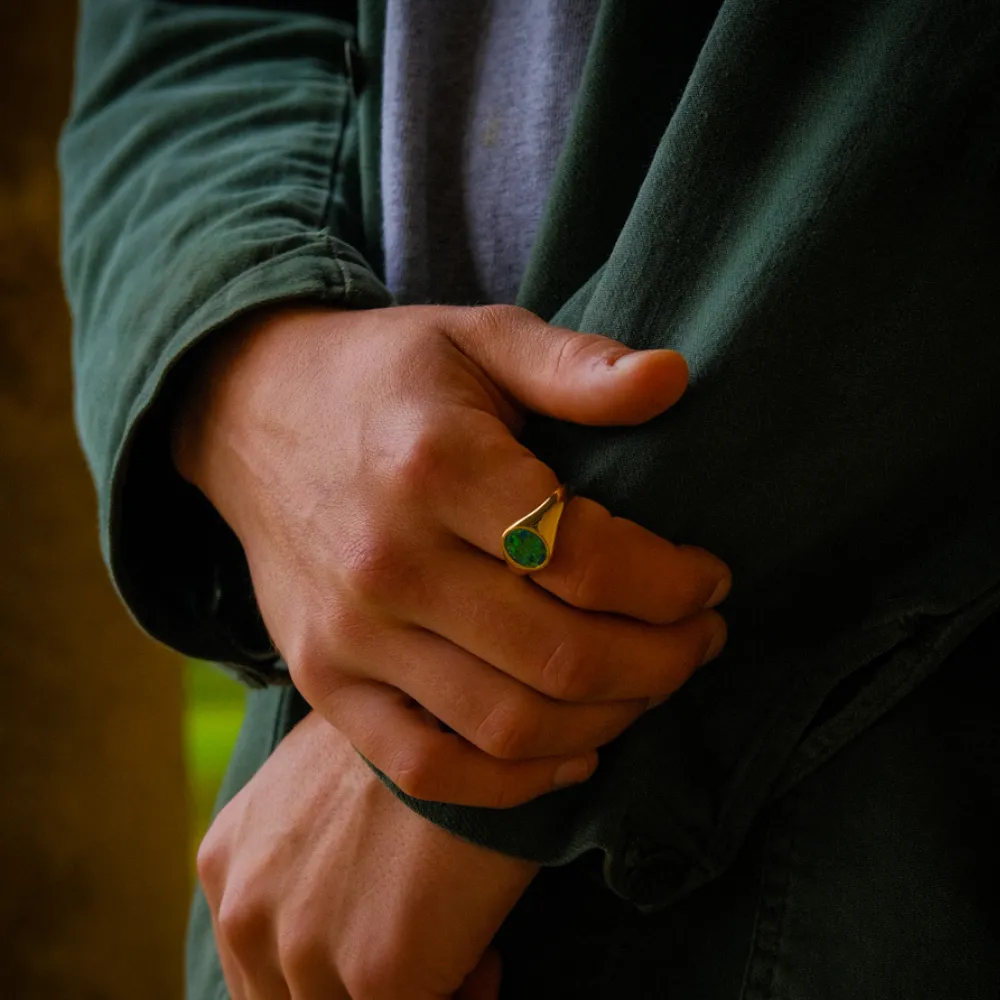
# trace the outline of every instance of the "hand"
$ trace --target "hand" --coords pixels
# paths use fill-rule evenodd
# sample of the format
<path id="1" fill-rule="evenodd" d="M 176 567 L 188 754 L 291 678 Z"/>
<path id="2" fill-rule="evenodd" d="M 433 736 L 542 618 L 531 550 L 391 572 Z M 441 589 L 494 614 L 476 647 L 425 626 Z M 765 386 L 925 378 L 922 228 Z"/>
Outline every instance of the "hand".
<path id="1" fill-rule="evenodd" d="M 617 736 L 654 700 L 669 695 L 725 642 L 725 623 L 711 610 L 729 589 L 729 571 L 719 559 L 697 547 L 677 546 L 579 496 L 567 503 L 552 563 L 529 578 L 514 575 L 501 560 L 502 530 L 541 503 L 559 485 L 555 474 L 515 439 L 528 409 L 584 424 L 639 424 L 674 404 L 686 388 L 686 362 L 673 351 L 634 352 L 612 339 L 560 329 L 514 307 L 464 308 L 426 306 L 363 311 L 287 310 L 259 318 L 219 344 L 195 381 L 177 427 L 174 456 L 179 469 L 207 495 L 244 544 L 262 616 L 303 697 L 402 789 L 415 797 L 498 807 L 516 804 L 588 775 L 596 764 L 594 749 Z M 426 714 L 454 730 L 444 733 Z"/>
<path id="2" fill-rule="evenodd" d="M 437 1000 L 457 994 L 458 1000 L 495 1000 L 499 986 L 498 957 L 486 951 L 494 934 L 538 870 L 538 866 L 463 841 L 418 816 L 393 796 L 358 756 L 345 737 L 313 712 L 286 737 L 263 767 L 217 817 L 198 852 L 198 870 L 211 912 L 217 946 L 232 1000 Z"/>

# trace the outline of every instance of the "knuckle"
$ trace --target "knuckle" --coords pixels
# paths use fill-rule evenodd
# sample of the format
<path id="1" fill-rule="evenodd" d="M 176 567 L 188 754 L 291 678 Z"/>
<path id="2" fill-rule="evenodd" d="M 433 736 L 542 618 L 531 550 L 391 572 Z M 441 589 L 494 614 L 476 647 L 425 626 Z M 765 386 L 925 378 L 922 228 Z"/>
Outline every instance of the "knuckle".
<path id="1" fill-rule="evenodd" d="M 592 695 L 593 681 L 587 666 L 586 658 L 575 643 L 564 637 L 560 639 L 547 655 L 541 668 L 540 677 L 544 692 L 554 698 L 569 701 L 583 701 Z"/>
<path id="2" fill-rule="evenodd" d="M 403 562 L 400 546 L 388 530 L 370 530 L 356 536 L 344 547 L 340 557 L 340 574 L 343 585 L 355 597 L 366 604 L 381 605 L 387 596 L 397 593 L 403 576 L 402 568 Z"/>
<path id="3" fill-rule="evenodd" d="M 285 658 L 290 674 L 296 686 L 311 705 L 321 704 L 326 698 L 330 685 L 329 671 L 330 665 L 329 658 L 321 656 L 318 650 L 306 650 L 300 649 L 293 652 L 285 652 Z"/>
<path id="4" fill-rule="evenodd" d="M 260 939 L 266 926 L 266 916 L 262 907 L 252 902 L 247 892 L 230 891 L 223 896 L 219 908 L 217 919 L 219 934 L 228 948 L 236 955 L 245 954 L 251 951 Z"/>
<path id="5" fill-rule="evenodd" d="M 285 647 L 284 657 L 295 685 L 312 706 L 316 707 L 328 701 L 345 683 L 346 676 L 341 668 L 337 666 L 336 644 L 332 644 L 324 637 L 314 635 Z"/>
<path id="6" fill-rule="evenodd" d="M 429 488 L 448 473 L 453 455 L 449 449 L 449 428 L 432 423 L 428 423 L 411 433 L 400 450 L 393 468 L 394 487 L 403 493 L 404 497 L 424 496 Z"/>
<path id="7" fill-rule="evenodd" d="M 215 833 L 213 826 L 202 840 L 199 846 L 196 857 L 196 869 L 199 879 L 206 891 L 212 890 L 221 884 L 225 868 L 225 855 L 222 838 Z"/>
<path id="8" fill-rule="evenodd" d="M 599 556 L 596 552 L 593 556 L 577 563 L 567 575 L 565 579 L 565 598 L 567 602 L 580 609 L 596 610 L 606 605 L 607 589 L 607 574 Z"/>
<path id="9" fill-rule="evenodd" d="M 473 742 L 481 749 L 493 757 L 508 760 L 516 760 L 530 755 L 530 749 L 537 741 L 538 721 L 527 705 L 520 705 L 509 702 L 502 702 L 492 707 L 477 728 Z"/>
<path id="10" fill-rule="evenodd" d="M 607 366 L 608 350 L 608 338 L 592 334 L 577 334 L 573 336 L 564 337 L 552 358 L 552 366 L 551 377 L 562 378 L 568 370 L 572 371 L 587 363 L 603 366 Z"/>
<path id="11" fill-rule="evenodd" d="M 412 797 L 419 799 L 433 799 L 437 790 L 437 771 L 433 756 L 428 747 L 419 744 L 394 755 L 385 768 L 385 772 L 401 791 Z"/>
<path id="12" fill-rule="evenodd" d="M 563 576 L 561 597 L 576 607 L 593 610 L 605 607 L 608 603 L 609 590 L 614 586 L 608 558 L 611 551 L 603 544 L 561 546 L 557 544 L 554 566 Z M 607 508 L 587 498 L 573 497 L 566 511 L 572 510 L 576 526 L 582 537 L 592 540 L 614 538 L 613 525 L 621 519 L 612 517 Z"/>
<path id="13" fill-rule="evenodd" d="M 564 337 L 561 342 L 555 354 L 551 356 L 551 363 L 552 367 L 551 376 L 557 379 L 562 377 L 567 369 L 571 369 L 575 366 L 583 344 L 582 338 L 576 337 Z"/>

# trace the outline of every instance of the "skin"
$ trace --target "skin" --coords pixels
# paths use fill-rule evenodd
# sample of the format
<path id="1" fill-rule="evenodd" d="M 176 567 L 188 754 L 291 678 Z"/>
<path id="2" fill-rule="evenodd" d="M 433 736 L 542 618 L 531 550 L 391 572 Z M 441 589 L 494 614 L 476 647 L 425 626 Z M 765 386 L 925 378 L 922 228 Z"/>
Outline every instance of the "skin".
<path id="1" fill-rule="evenodd" d="M 494 997 L 500 974 L 488 941 L 536 872 L 534 865 L 462 842 L 413 813 L 390 794 L 354 751 L 358 751 L 413 797 L 505 808 L 587 778 L 597 764 L 597 750 L 683 683 L 725 644 L 725 622 L 715 610 L 732 583 L 726 564 L 702 548 L 675 545 L 577 495 L 566 505 L 552 562 L 531 577 L 512 574 L 501 558 L 501 533 L 555 490 L 558 477 L 516 440 L 528 410 L 588 425 L 635 425 L 675 404 L 687 386 L 687 364 L 673 351 L 633 352 L 612 339 L 552 327 L 520 308 L 420 306 L 364 311 L 296 308 L 255 315 L 215 343 L 189 384 L 175 420 L 174 457 L 179 472 L 201 489 L 237 534 L 246 552 L 262 616 L 299 689 L 314 711 L 215 821 L 198 859 L 233 997 Z"/>
<path id="2" fill-rule="evenodd" d="M 403 790 L 415 797 L 494 807 L 513 806 L 568 782 L 560 767 L 570 763 L 584 779 L 596 765 L 595 749 L 619 735 L 651 702 L 668 696 L 725 643 L 725 621 L 707 606 L 722 600 L 731 585 L 728 567 L 702 548 L 675 545 L 581 496 L 572 497 L 563 515 L 553 560 L 530 578 L 515 575 L 501 559 L 501 532 L 556 490 L 558 477 L 516 440 L 528 409 L 563 420 L 595 425 L 642 423 L 674 404 L 687 385 L 687 365 L 676 351 L 632 352 L 613 339 L 556 328 L 515 307 L 466 308 L 429 306 L 364 311 L 286 310 L 254 319 L 216 346 L 181 407 L 175 444 L 175 465 L 209 498 L 243 543 L 264 621 L 304 698 Z"/>
<path id="3" fill-rule="evenodd" d="M 222 966 L 233 1000 L 428 1000 L 496 1000 L 500 979 L 499 958 L 488 947 L 496 930 L 537 871 L 537 866 L 461 841 L 412 812 L 385 788 L 341 734 L 314 713 L 288 735 L 265 765 L 218 816 L 200 849 L 197 868 L 210 906 Z"/>

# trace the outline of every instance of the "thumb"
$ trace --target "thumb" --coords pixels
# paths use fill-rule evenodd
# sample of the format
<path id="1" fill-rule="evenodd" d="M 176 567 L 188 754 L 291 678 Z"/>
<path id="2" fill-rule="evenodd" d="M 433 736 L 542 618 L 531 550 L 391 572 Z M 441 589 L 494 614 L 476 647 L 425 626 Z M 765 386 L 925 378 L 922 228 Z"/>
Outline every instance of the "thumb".
<path id="1" fill-rule="evenodd" d="M 486 950 L 473 970 L 466 978 L 462 986 L 454 996 L 453 1000 L 498 1000 L 502 969 L 499 953 L 492 947 Z"/>
<path id="2" fill-rule="evenodd" d="M 634 351 L 616 340 L 596 334 L 581 333 L 548 324 L 527 310 L 511 306 L 488 306 L 466 310 L 466 320 L 447 331 L 449 337 L 501 389 L 527 409 L 558 419 L 588 425 L 629 425 L 645 422 L 673 405 L 684 394 L 689 376 L 685 360 L 677 351 L 661 350 Z"/>

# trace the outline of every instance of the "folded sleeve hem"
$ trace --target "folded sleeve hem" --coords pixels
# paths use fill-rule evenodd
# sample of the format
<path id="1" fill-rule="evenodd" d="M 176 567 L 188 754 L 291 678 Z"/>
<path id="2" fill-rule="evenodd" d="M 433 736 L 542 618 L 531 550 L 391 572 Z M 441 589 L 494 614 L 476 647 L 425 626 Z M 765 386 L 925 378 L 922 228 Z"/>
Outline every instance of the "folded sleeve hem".
<path id="1" fill-rule="evenodd" d="M 286 677 L 260 622 L 242 550 L 235 536 L 200 492 L 181 479 L 172 466 L 166 422 L 178 371 L 197 346 L 248 312 L 276 303 L 297 301 L 351 308 L 374 308 L 392 304 L 392 297 L 355 251 L 323 232 L 234 276 L 187 318 L 174 332 L 135 392 L 122 423 L 125 429 L 113 458 L 107 508 L 100 511 L 102 545 L 115 585 L 136 622 L 153 637 L 188 655 L 225 663 L 252 686 Z"/>

